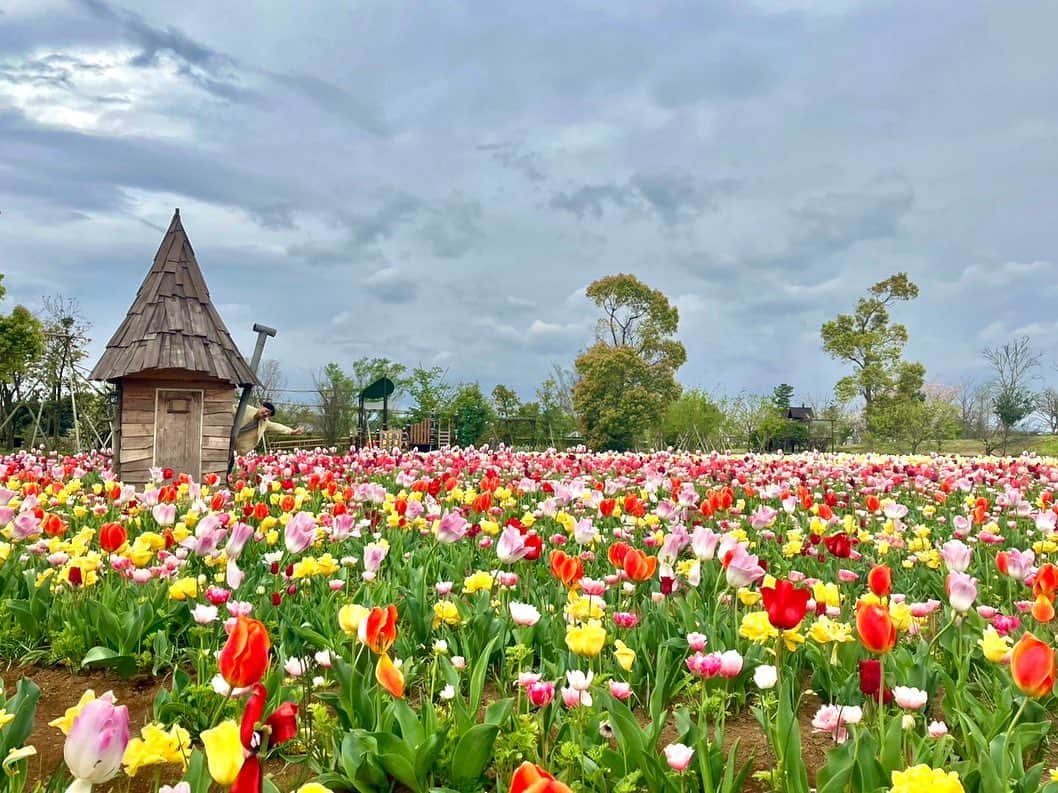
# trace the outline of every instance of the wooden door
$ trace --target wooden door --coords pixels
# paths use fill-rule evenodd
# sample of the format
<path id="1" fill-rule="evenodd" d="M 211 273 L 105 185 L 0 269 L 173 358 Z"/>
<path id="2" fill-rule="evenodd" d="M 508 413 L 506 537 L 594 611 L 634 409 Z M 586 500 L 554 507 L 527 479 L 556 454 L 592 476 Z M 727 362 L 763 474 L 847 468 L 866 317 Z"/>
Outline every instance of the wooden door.
<path id="1" fill-rule="evenodd" d="M 185 389 L 156 389 L 154 467 L 171 468 L 176 474 L 185 473 L 197 480 L 201 477 L 203 390 Z"/>

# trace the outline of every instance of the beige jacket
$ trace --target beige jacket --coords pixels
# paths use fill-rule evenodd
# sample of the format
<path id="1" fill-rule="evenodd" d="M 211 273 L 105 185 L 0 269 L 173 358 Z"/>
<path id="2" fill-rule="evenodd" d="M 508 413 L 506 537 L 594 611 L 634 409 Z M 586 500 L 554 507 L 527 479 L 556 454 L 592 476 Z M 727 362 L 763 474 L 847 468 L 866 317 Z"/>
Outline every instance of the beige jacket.
<path id="1" fill-rule="evenodd" d="M 260 421 L 256 419 L 256 414 L 260 407 L 248 404 L 244 413 L 242 424 L 246 429 L 241 429 L 236 439 L 236 452 L 241 455 L 247 454 L 257 447 L 268 432 L 283 435 L 293 434 L 295 430 L 285 425 L 269 420 Z M 233 414 L 238 412 L 238 404 L 233 406 Z"/>

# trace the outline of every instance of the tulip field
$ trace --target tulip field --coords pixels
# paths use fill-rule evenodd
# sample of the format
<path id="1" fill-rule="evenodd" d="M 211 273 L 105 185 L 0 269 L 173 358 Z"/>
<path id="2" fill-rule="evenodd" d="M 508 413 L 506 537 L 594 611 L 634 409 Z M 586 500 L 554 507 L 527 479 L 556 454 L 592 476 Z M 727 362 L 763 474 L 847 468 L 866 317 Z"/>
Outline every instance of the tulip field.
<path id="1" fill-rule="evenodd" d="M 310 452 L 242 458 L 229 481 L 210 476 L 200 483 L 165 469 L 141 492 L 114 479 L 105 456 L 41 457 L 25 453 L 0 458 L 0 646 L 6 669 L 0 707 L 0 760 L 8 791 L 301 791 L 688 793 L 692 791 L 1058 793 L 1058 754 L 1053 747 L 1058 541 L 1058 460 L 932 456 L 615 454 L 582 451 L 530 453 L 501 450 Z M 150 699 L 134 704 L 128 680 L 150 686 Z M 59 700 L 61 712 L 45 715 L 43 702 Z"/>

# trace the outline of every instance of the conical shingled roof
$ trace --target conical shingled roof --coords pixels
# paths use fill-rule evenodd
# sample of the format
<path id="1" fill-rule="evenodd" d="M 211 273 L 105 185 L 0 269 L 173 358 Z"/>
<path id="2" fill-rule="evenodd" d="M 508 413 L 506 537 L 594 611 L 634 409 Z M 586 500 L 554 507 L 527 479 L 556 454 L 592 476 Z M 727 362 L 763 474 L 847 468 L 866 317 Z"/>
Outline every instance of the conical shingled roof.
<path id="1" fill-rule="evenodd" d="M 223 321 L 210 300 L 209 292 L 183 226 L 177 209 L 149 271 L 126 317 L 109 342 L 103 355 L 89 376 L 94 380 L 114 380 L 147 371 L 163 369 L 183 369 L 222 379 L 238 386 L 257 385 L 257 379 L 235 344 Z"/>

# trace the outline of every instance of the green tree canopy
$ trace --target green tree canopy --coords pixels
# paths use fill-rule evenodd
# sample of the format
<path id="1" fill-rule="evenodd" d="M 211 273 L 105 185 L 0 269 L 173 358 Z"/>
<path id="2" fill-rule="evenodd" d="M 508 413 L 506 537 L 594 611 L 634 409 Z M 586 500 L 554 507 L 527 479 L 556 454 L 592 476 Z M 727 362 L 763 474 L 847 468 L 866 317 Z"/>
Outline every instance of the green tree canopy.
<path id="1" fill-rule="evenodd" d="M 411 422 L 418 422 L 433 415 L 447 413 L 450 409 L 454 394 L 453 388 L 445 379 L 446 371 L 439 367 L 426 368 L 419 366 L 412 370 L 408 378 L 407 391 L 412 401 L 408 416 Z"/>
<path id="2" fill-rule="evenodd" d="M 451 401 L 451 408 L 460 444 L 464 446 L 477 444 L 481 442 L 494 415 L 492 408 L 477 382 L 461 384 Z"/>
<path id="3" fill-rule="evenodd" d="M 7 421 L 18 402 L 29 396 L 25 391 L 25 381 L 27 375 L 42 356 L 44 349 L 44 337 L 41 322 L 24 306 L 16 305 L 10 314 L 0 315 L 0 413 L 0 421 L 6 421 L 3 436 L 3 446 L 11 447 L 16 429 L 13 421 Z M 0 300 L 7 293 L 1 282 L 4 276 L 0 273 Z"/>
<path id="4" fill-rule="evenodd" d="M 778 408 L 784 411 L 790 407 L 795 390 L 792 385 L 786 383 L 782 383 L 774 388 L 772 400 L 774 405 Z"/>
<path id="5" fill-rule="evenodd" d="M 520 405 L 520 401 L 518 395 L 510 388 L 502 384 L 498 384 L 493 390 L 491 396 L 497 415 L 501 418 L 509 418 L 517 413 Z"/>
<path id="6" fill-rule="evenodd" d="M 395 389 L 391 397 L 391 405 L 407 392 L 410 381 L 406 366 L 385 357 L 372 357 L 364 356 L 352 362 L 350 378 L 353 382 L 358 393 L 369 385 L 383 377 L 387 377 L 394 383 Z"/>
<path id="7" fill-rule="evenodd" d="M 710 445 L 715 445 L 719 437 L 719 431 L 723 418 L 722 412 L 706 392 L 696 389 L 685 391 L 667 407 L 662 427 L 663 440 L 666 445 L 684 448 L 701 449 Z"/>
<path id="8" fill-rule="evenodd" d="M 660 425 L 667 407 L 681 392 L 674 373 L 686 360 L 686 349 L 674 336 L 678 326 L 678 311 L 663 293 L 648 286 L 632 275 L 618 274 L 599 279 L 589 286 L 586 293 L 604 313 L 598 324 L 596 343 L 576 360 L 575 366 L 579 379 L 573 390 L 573 402 L 589 445 L 597 448 L 628 449 L 640 442 L 647 431 Z"/>
<path id="9" fill-rule="evenodd" d="M 348 436 L 352 430 L 356 410 L 355 406 L 357 390 L 354 382 L 342 370 L 338 364 L 333 362 L 326 365 L 314 378 L 315 387 L 319 400 L 319 428 L 327 442 L 332 444 L 342 437 Z"/>
<path id="10" fill-rule="evenodd" d="M 865 412 L 869 414 L 877 397 L 892 392 L 901 378 L 913 378 L 918 371 L 924 376 L 924 369 L 913 363 L 920 370 L 909 370 L 901 358 L 909 336 L 904 325 L 891 322 L 888 309 L 894 302 L 911 300 L 918 296 L 918 288 L 905 273 L 897 273 L 871 287 L 867 296 L 859 299 L 854 314 L 839 314 L 837 318 L 823 323 L 821 334 L 824 351 L 833 358 L 853 365 L 854 373 L 839 381 L 835 389 L 837 395 L 844 401 L 860 395 L 865 402 Z"/>

